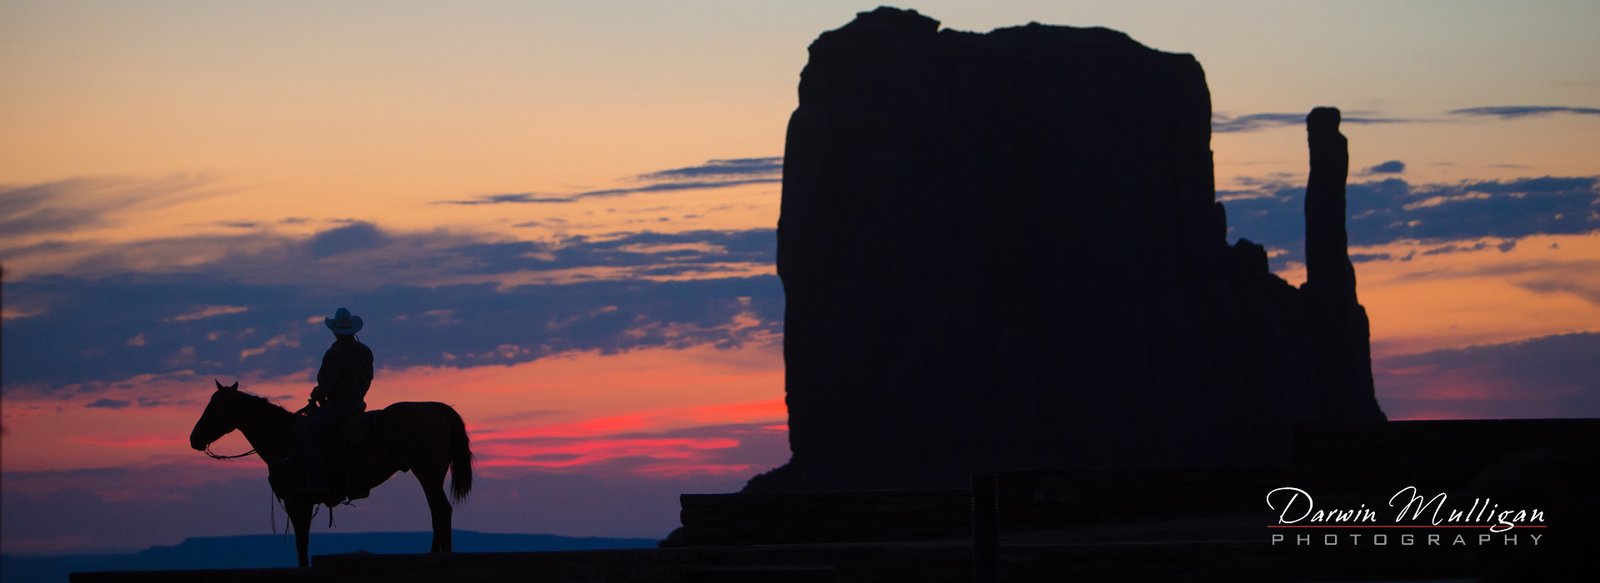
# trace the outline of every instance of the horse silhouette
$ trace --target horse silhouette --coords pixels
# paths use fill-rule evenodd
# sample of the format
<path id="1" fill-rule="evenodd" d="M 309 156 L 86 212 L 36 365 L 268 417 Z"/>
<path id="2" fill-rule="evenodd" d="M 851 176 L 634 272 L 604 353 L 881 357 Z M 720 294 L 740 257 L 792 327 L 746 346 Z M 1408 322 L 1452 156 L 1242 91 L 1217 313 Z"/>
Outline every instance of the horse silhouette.
<path id="1" fill-rule="evenodd" d="M 472 455 L 463 420 L 451 406 L 434 402 L 401 402 L 385 407 L 367 439 L 343 449 L 328 452 L 335 493 L 316 500 L 301 489 L 304 475 L 285 460 L 293 453 L 292 431 L 299 416 L 261 397 L 238 390 L 238 382 L 226 387 L 216 380 L 216 389 L 190 436 L 191 447 L 207 452 L 210 444 L 235 429 L 241 431 L 257 453 L 269 466 L 269 483 L 286 510 L 295 532 L 299 567 L 309 566 L 308 547 L 312 511 L 317 504 L 335 505 L 350 494 L 360 497 L 398 472 L 412 471 L 424 491 L 432 517 L 432 553 L 451 553 L 451 499 L 460 502 L 472 489 Z M 451 475 L 450 499 L 446 497 L 444 481 L 447 470 Z"/>

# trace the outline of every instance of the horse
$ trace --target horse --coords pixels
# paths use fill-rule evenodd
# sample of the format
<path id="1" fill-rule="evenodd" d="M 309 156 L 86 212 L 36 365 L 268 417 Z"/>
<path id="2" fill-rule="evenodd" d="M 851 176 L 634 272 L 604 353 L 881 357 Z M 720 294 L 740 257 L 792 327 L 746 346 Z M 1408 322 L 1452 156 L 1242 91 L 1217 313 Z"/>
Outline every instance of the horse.
<path id="1" fill-rule="evenodd" d="M 290 470 L 285 462 L 294 452 L 292 433 L 297 415 L 263 398 L 239 390 L 237 381 L 228 387 L 215 380 L 216 390 L 191 433 L 190 442 L 194 450 L 209 452 L 210 444 L 237 428 L 269 468 L 269 482 L 289 517 L 295 532 L 299 567 L 308 567 L 308 543 L 312 513 L 317 504 L 336 505 L 351 491 L 360 497 L 398 472 L 411 471 L 422 487 L 432 516 L 432 553 L 451 554 L 451 499 L 458 503 L 472 490 L 472 455 L 463 420 L 451 406 L 434 402 L 399 402 L 384 408 L 368 439 L 339 452 L 329 451 L 330 466 L 342 459 L 346 464 L 332 468 L 336 492 L 317 500 L 303 490 L 303 475 Z M 450 498 L 446 496 L 444 481 L 447 470 L 451 475 Z M 340 491 L 339 485 L 348 485 L 348 490 Z M 339 480 L 341 470 L 347 478 Z"/>

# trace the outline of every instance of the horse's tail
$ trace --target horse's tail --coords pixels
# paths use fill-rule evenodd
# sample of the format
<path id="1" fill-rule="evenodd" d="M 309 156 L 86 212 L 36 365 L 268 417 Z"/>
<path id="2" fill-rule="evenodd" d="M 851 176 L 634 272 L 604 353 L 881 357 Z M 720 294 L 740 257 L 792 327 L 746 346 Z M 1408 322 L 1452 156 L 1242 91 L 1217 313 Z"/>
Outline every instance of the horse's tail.
<path id="1" fill-rule="evenodd" d="M 471 490 L 473 477 L 472 468 L 473 455 L 470 449 L 470 440 L 466 430 L 464 422 L 458 413 L 452 408 L 447 408 L 448 412 L 449 434 L 451 462 L 451 490 L 452 498 L 458 503 L 467 496 Z"/>

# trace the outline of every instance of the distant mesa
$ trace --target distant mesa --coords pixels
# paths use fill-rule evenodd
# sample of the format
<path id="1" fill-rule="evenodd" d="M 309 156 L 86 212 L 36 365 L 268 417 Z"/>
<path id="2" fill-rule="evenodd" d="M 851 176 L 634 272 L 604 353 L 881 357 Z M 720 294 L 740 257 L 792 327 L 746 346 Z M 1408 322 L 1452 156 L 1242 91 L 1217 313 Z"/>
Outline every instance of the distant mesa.
<path id="1" fill-rule="evenodd" d="M 1348 156 L 1337 109 L 1319 108 L 1308 117 L 1311 170 L 1306 206 L 1308 281 L 1298 289 L 1268 271 L 1266 249 L 1243 238 L 1229 246 L 1224 208 L 1214 199 L 1210 97 L 1202 68 L 1192 56 L 1155 51 L 1114 30 L 1030 24 L 983 34 L 950 30 L 914 11 L 884 7 L 822 35 L 811 45 L 787 139 L 777 267 L 787 294 L 785 353 L 792 461 L 751 481 L 746 491 L 961 486 L 973 472 L 1032 468 L 1270 463 L 1288 458 L 1291 427 L 1299 422 L 1384 420 L 1373 393 L 1367 322 L 1346 248 L 1344 193 Z"/>

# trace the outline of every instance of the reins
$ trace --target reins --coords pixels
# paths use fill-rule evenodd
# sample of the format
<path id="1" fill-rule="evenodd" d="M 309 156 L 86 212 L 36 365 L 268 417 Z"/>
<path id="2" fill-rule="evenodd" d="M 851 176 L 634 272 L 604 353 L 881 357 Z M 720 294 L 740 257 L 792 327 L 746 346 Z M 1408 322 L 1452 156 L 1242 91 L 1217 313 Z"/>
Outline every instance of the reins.
<path id="1" fill-rule="evenodd" d="M 208 445 L 204 451 L 206 455 L 213 459 L 225 461 L 245 457 L 256 453 L 256 449 L 253 448 L 246 452 L 235 455 L 222 455 L 214 453 Z"/>

